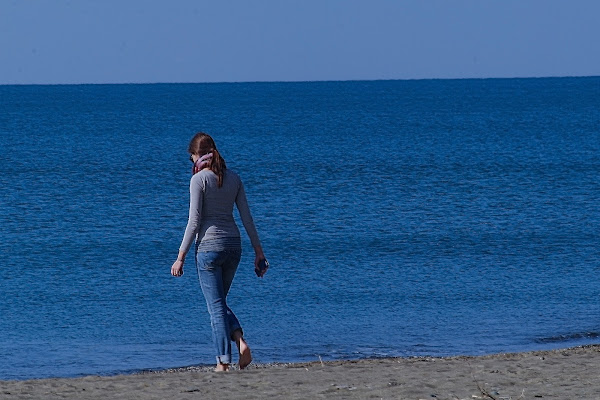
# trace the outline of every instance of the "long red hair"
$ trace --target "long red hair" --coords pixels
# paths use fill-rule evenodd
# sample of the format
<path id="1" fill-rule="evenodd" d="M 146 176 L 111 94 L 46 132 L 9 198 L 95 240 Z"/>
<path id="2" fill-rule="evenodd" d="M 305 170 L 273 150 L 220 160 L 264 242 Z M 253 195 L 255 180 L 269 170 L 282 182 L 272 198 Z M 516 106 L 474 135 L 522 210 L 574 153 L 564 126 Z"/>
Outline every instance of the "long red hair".
<path id="1" fill-rule="evenodd" d="M 212 153 L 212 160 L 210 161 L 209 168 L 218 176 L 218 187 L 222 187 L 224 173 L 226 169 L 226 162 L 220 154 L 212 137 L 206 133 L 198 132 L 191 140 L 188 147 L 188 152 L 191 154 L 197 155 L 201 157 L 206 154 Z"/>

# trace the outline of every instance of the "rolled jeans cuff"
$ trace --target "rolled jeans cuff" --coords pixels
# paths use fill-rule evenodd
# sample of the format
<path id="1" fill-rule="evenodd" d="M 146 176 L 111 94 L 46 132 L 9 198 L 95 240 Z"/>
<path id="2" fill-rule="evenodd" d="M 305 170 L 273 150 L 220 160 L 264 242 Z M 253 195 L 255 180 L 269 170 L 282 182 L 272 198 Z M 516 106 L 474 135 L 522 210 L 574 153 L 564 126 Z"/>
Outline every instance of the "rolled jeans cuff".
<path id="1" fill-rule="evenodd" d="M 216 359 L 218 364 L 231 364 L 231 355 L 220 355 L 222 356 L 217 356 Z"/>

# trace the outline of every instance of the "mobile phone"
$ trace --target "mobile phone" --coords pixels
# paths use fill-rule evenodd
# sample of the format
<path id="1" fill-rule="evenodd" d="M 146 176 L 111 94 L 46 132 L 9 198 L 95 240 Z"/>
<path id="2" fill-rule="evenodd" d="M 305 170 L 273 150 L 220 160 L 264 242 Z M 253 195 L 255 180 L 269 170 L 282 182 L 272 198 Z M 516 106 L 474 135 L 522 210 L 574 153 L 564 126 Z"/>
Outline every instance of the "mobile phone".
<path id="1" fill-rule="evenodd" d="M 258 267 L 255 271 L 256 275 L 259 277 L 263 274 L 266 269 L 269 268 L 269 262 L 265 259 L 261 259 L 260 261 L 259 259 Z"/>

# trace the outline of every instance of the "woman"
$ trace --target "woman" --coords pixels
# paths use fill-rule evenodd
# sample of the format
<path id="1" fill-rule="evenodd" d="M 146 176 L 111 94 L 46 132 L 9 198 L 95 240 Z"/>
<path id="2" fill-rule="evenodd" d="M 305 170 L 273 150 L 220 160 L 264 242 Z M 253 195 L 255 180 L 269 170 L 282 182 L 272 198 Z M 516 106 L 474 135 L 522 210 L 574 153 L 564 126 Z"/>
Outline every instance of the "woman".
<path id="1" fill-rule="evenodd" d="M 184 260 L 192 243 L 196 238 L 196 265 L 202 290 L 205 297 L 210 315 L 213 337 L 217 353 L 217 362 L 216 371 L 227 371 L 231 363 L 231 341 L 235 342 L 238 348 L 240 369 L 245 368 L 252 360 L 250 349 L 243 336 L 243 331 L 237 318 L 227 305 L 226 298 L 241 257 L 241 246 L 240 233 L 233 217 L 233 204 L 237 206 L 241 219 L 255 251 L 255 271 L 258 277 L 264 276 L 268 267 L 256 229 L 248 206 L 243 184 L 236 173 L 226 168 L 226 164 L 219 152 L 212 137 L 204 133 L 197 133 L 190 142 L 188 151 L 194 164 L 190 184 L 190 204 L 188 221 L 177 259 L 172 265 L 171 274 L 176 277 L 182 276 Z"/>

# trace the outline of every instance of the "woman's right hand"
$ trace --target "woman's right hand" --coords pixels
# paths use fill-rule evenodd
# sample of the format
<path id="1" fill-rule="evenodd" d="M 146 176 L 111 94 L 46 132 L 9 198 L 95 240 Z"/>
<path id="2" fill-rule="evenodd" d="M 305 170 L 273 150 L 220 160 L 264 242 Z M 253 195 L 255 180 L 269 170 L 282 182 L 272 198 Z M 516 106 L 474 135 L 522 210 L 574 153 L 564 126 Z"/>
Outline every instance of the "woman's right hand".
<path id="1" fill-rule="evenodd" d="M 269 265 L 267 261 L 266 268 L 262 269 L 261 269 L 259 265 L 262 260 L 266 260 L 266 259 L 261 249 L 260 251 L 256 252 L 254 264 L 255 266 L 255 272 L 258 277 L 261 278 L 265 275 L 269 267 Z"/>

